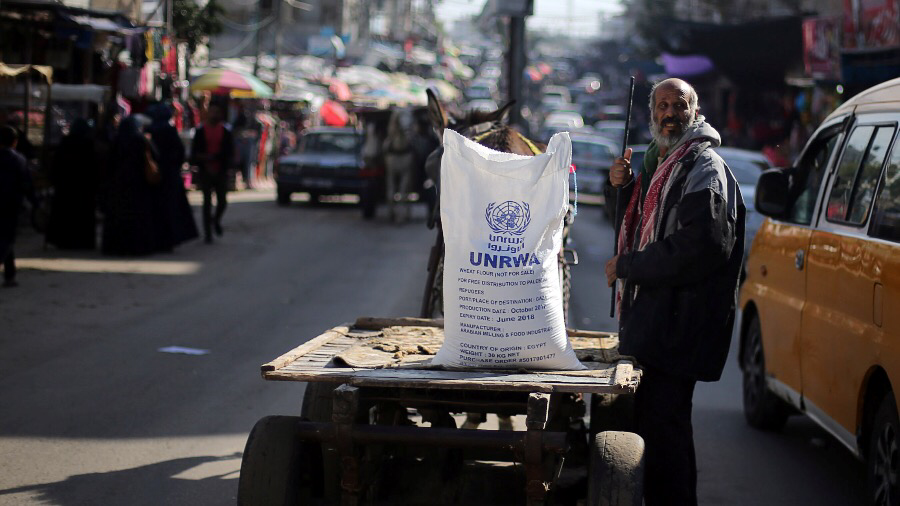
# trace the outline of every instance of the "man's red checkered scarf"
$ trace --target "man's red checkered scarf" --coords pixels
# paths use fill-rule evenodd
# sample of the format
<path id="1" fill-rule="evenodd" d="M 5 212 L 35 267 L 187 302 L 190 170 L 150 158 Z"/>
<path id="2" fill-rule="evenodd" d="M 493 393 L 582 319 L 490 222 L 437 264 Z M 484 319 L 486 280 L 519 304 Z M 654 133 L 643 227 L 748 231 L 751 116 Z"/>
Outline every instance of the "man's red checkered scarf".
<path id="1" fill-rule="evenodd" d="M 635 185 L 624 215 L 618 237 L 617 250 L 620 255 L 635 251 L 642 251 L 650 243 L 657 240 L 661 225 L 660 220 L 668 192 L 671 186 L 672 177 L 681 166 L 677 161 L 695 144 L 704 140 L 699 138 L 685 143 L 668 156 L 653 173 L 648 190 L 641 209 L 640 197 L 642 192 L 642 173 L 636 178 Z M 618 288 L 616 293 L 617 305 L 620 309 L 624 287 L 624 283 L 618 283 Z M 640 225 L 640 233 L 637 239 L 637 245 L 635 249 L 635 228 Z"/>

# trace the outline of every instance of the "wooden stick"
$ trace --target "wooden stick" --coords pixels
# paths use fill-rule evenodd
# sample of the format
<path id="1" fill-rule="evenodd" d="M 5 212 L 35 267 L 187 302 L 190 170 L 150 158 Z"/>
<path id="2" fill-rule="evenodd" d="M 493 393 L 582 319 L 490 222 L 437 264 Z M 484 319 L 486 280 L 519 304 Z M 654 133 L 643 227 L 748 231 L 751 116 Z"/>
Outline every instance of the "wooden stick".
<path id="1" fill-rule="evenodd" d="M 635 79 L 632 75 L 630 78 L 629 95 L 625 123 L 625 129 L 622 150 L 622 157 L 624 157 L 627 147 L 630 124 L 631 113 L 633 104 L 634 88 Z M 618 253 L 619 221 L 619 213 L 621 193 L 620 187 L 616 187 L 616 192 L 615 215 L 613 226 L 614 226 L 614 258 Z M 611 318 L 615 317 L 617 286 L 618 281 L 613 283 L 611 292 L 610 313 Z"/>

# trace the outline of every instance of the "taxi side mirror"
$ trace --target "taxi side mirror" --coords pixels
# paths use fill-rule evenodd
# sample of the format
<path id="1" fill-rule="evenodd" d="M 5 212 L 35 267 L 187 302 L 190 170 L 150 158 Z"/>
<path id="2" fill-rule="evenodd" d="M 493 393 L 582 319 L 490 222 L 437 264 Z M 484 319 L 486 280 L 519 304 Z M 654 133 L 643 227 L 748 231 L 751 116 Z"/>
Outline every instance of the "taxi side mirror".
<path id="1" fill-rule="evenodd" d="M 755 196 L 755 207 L 758 212 L 769 217 L 775 218 L 779 218 L 787 213 L 789 206 L 789 178 L 784 169 L 771 169 L 763 172 L 758 181 Z"/>

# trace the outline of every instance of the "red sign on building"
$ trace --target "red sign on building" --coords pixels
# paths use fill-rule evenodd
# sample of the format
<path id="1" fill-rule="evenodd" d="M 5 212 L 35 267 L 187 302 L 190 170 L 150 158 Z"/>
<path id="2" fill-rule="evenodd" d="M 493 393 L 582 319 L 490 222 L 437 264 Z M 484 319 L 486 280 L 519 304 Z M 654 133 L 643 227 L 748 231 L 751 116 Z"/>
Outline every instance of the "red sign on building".
<path id="1" fill-rule="evenodd" d="M 879 49 L 900 46 L 900 0 L 844 0 L 844 31 L 843 44 L 844 48 L 867 49 Z"/>

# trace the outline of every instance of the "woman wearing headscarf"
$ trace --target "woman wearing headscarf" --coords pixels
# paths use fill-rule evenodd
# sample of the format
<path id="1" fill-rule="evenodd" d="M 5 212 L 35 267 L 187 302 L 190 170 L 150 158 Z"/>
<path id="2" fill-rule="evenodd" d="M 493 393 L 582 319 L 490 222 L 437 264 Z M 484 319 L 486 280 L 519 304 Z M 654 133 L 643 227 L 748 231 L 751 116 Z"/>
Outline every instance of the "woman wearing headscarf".
<path id="1" fill-rule="evenodd" d="M 134 116 L 129 116 L 121 121 L 110 155 L 110 171 L 109 192 L 104 220 L 102 250 L 104 254 L 125 255 L 138 255 L 151 253 L 158 250 L 154 230 L 154 191 L 158 190 L 159 181 L 150 175 L 157 166 L 157 157 L 150 142 L 142 133 L 139 120 Z"/>
<path id="2" fill-rule="evenodd" d="M 170 122 L 172 115 L 171 111 L 165 104 L 158 104 L 147 110 L 153 122 L 148 129 L 154 146 L 159 154 L 159 168 L 161 176 L 158 189 L 155 195 L 155 237 L 159 251 L 167 251 L 184 242 L 200 236 L 186 194 L 181 172 L 185 159 L 185 148 L 176 129 Z"/>
<path id="3" fill-rule="evenodd" d="M 91 128 L 86 120 L 79 119 L 74 122 L 69 133 L 61 142 L 54 157 L 50 175 L 54 191 L 47 233 L 47 242 L 61 249 L 93 249 L 96 244 L 96 208 L 98 188 L 98 157 L 91 134 Z"/>

